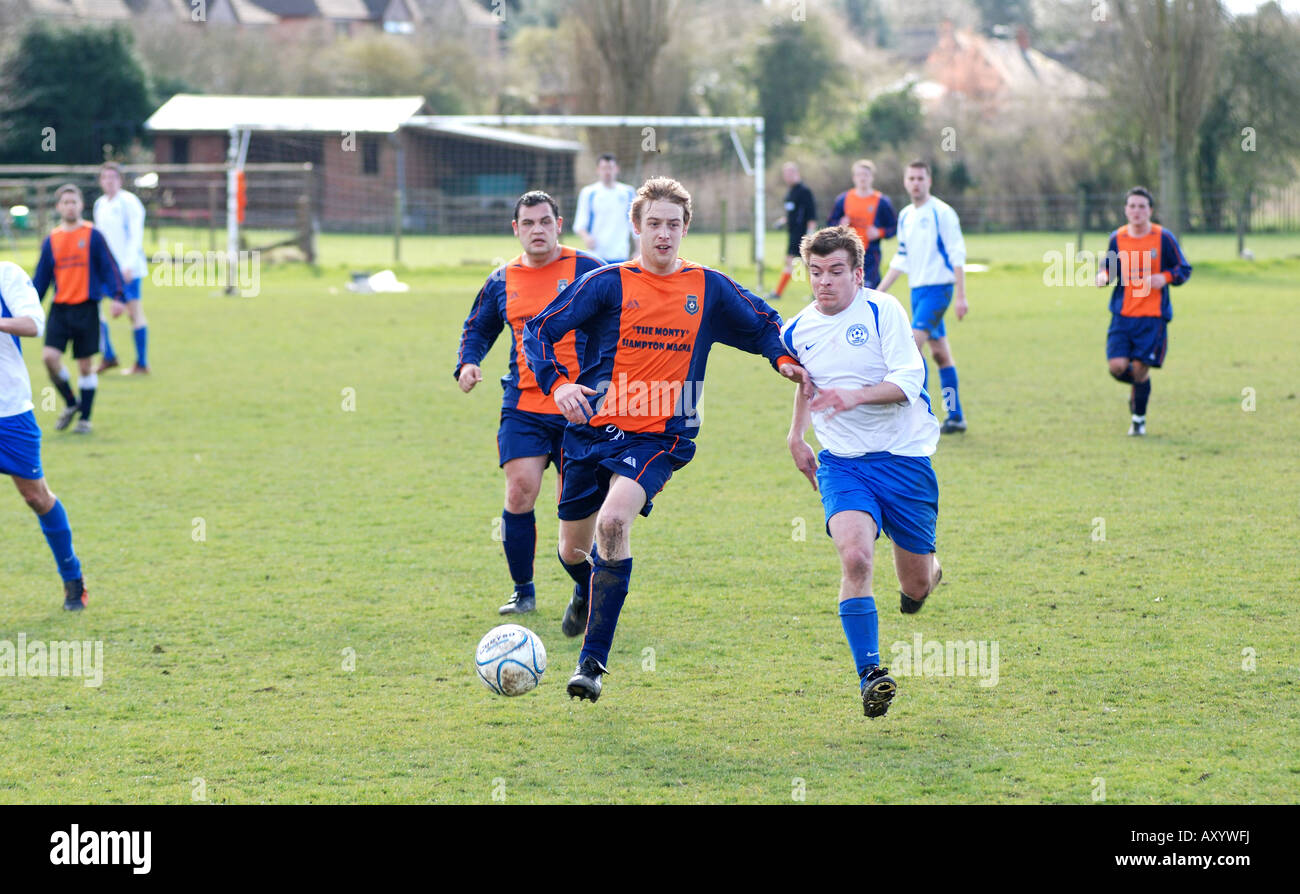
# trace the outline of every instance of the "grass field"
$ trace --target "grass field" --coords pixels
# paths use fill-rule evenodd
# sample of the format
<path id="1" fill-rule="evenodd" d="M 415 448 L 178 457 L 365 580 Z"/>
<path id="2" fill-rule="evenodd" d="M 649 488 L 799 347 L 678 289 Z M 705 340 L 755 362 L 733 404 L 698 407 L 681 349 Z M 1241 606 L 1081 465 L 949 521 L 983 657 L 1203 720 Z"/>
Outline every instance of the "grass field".
<path id="1" fill-rule="evenodd" d="M 554 559 L 555 519 L 539 501 L 538 613 L 528 622 L 545 640 L 552 666 L 538 691 L 514 700 L 491 696 L 472 675 L 472 652 L 509 588 L 500 546 L 491 536 L 503 497 L 494 439 L 506 346 L 499 343 L 485 365 L 489 380 L 466 397 L 450 377 L 460 325 L 487 267 L 461 265 L 442 243 L 428 251 L 445 264 L 403 271 L 409 294 L 356 296 L 342 288 L 353 265 L 383 265 L 383 244 L 356 240 L 326 268 L 266 268 L 259 298 L 224 298 L 214 288 L 146 288 L 153 377 L 104 376 L 91 437 L 53 432 L 54 411 L 40 407 L 46 474 L 68 509 L 92 598 L 87 612 L 69 617 L 38 525 L 16 494 L 0 506 L 8 546 L 0 640 L 102 640 L 104 682 L 96 689 L 76 679 L 0 677 L 0 802 L 483 802 L 791 802 L 802 784 L 807 802 L 1092 802 L 1103 785 L 1106 802 L 1295 802 L 1300 795 L 1300 606 L 1295 599 L 1300 413 L 1300 262 L 1293 237 L 1252 237 L 1256 263 L 1236 262 L 1230 236 L 1185 239 L 1194 277 L 1175 293 L 1168 365 L 1155 375 L 1147 439 L 1127 439 L 1127 392 L 1105 375 L 1106 293 L 1043 285 L 1041 256 L 1073 239 L 1069 235 L 971 236 L 970 257 L 992 265 L 969 280 L 971 315 L 950 327 L 971 431 L 943 441 L 934 460 L 942 492 L 938 539 L 945 581 L 921 615 L 900 616 L 886 549 L 875 575 L 885 659 L 896 641 L 986 641 L 1000 648 L 997 685 L 968 676 L 907 676 L 887 719 L 866 721 L 835 609 L 838 567 L 815 497 L 784 449 L 791 389 L 759 359 L 719 346 L 712 356 L 697 459 L 675 477 L 633 534 L 636 571 L 599 704 L 569 702 L 563 688 L 580 645 L 558 632 L 569 585 Z M 458 251 L 488 261 L 511 247 L 484 239 Z M 37 395 L 48 383 L 30 340 L 25 349 Z M 714 240 L 688 238 L 684 254 L 707 262 Z M 132 356 L 122 321 L 113 329 L 121 354 Z"/>

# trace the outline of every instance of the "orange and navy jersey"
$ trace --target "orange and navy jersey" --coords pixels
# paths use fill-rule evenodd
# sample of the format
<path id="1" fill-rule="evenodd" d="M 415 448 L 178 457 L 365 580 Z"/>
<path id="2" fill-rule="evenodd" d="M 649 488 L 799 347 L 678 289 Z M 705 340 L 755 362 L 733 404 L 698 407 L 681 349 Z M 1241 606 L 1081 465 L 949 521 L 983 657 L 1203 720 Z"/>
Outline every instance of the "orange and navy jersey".
<path id="1" fill-rule="evenodd" d="M 522 349 L 524 325 L 569 285 L 585 274 L 602 266 L 604 262 L 589 253 L 562 246 L 560 257 L 539 269 L 526 266 L 522 254 L 491 274 L 478 294 L 463 327 L 454 374 L 457 378 L 464 363 L 480 365 L 502 330 L 508 325 L 512 335 L 508 374 L 501 379 L 504 392 L 503 407 L 530 412 L 559 414 L 554 402 L 540 390 Z M 566 363 L 576 370 L 582 367 L 581 356 L 585 346 L 585 337 L 575 332 L 556 347 Z"/>
<path id="2" fill-rule="evenodd" d="M 865 267 L 867 271 L 878 270 L 881 255 L 880 242 L 884 239 L 893 238 L 897 231 L 897 215 L 888 197 L 876 189 L 866 196 L 861 196 L 853 189 L 838 195 L 827 223 L 828 226 L 839 226 L 842 218 L 847 216 L 851 227 L 858 233 L 866 249 Z M 876 226 L 881 232 L 877 240 L 868 240 L 867 233 L 869 226 Z"/>
<path id="3" fill-rule="evenodd" d="M 52 281 L 55 287 L 54 304 L 79 304 L 90 300 L 97 301 L 106 293 L 121 301 L 124 285 L 120 271 L 102 234 L 86 221 L 70 231 L 57 226 L 43 242 L 39 261 L 33 282 L 42 300 Z"/>
<path id="4" fill-rule="evenodd" d="M 599 269 L 570 286 L 525 327 L 524 350 L 541 389 L 549 395 L 560 384 L 573 381 L 599 392 L 589 400 L 595 412 L 587 424 L 597 429 L 612 426 L 629 433 L 662 433 L 694 439 L 699 427 L 697 408 L 711 345 L 721 343 L 768 358 L 775 369 L 783 362 L 796 363 L 779 340 L 782 320 L 774 309 L 721 272 L 686 261 L 675 272 L 664 277 L 647 272 L 635 260 Z M 559 345 L 575 329 L 587 337 L 587 362 L 577 374 L 560 357 Z"/>
<path id="5" fill-rule="evenodd" d="M 1149 232 L 1141 237 L 1130 235 L 1128 225 L 1119 228 L 1111 234 L 1106 260 L 1114 286 L 1110 306 L 1111 312 L 1126 317 L 1160 317 L 1167 321 L 1172 320 L 1172 308 L 1169 295 L 1169 285 L 1181 285 L 1190 277 L 1192 269 L 1173 234 L 1153 223 Z M 1166 273 L 1170 281 L 1159 290 L 1153 290 L 1146 284 L 1154 273 Z"/>

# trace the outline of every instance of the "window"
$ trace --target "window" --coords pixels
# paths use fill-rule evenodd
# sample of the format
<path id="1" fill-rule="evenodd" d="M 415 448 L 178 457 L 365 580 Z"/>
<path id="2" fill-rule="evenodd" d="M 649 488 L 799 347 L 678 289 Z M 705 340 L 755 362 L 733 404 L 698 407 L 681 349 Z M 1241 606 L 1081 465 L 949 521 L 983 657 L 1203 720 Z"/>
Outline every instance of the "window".
<path id="1" fill-rule="evenodd" d="M 361 144 L 362 154 L 362 173 L 368 175 L 378 175 L 380 171 L 379 159 L 380 151 L 380 140 L 375 137 L 364 137 Z"/>
<path id="2" fill-rule="evenodd" d="M 187 137 L 176 136 L 171 138 L 171 163 L 178 164 L 188 164 L 190 156 L 190 139 Z"/>

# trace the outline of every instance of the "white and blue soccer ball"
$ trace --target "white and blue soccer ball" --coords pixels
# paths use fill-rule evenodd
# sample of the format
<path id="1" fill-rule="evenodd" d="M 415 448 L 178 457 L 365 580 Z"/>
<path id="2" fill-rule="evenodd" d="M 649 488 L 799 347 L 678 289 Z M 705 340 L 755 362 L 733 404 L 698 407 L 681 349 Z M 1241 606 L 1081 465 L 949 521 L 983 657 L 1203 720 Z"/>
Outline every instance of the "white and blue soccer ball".
<path id="1" fill-rule="evenodd" d="M 547 655 L 543 644 L 538 636 L 527 628 L 514 624 L 507 624 L 493 628 L 482 638 L 476 650 L 475 661 L 476 674 L 484 685 L 498 695 L 515 696 L 525 694 L 537 686 L 547 666 Z"/>

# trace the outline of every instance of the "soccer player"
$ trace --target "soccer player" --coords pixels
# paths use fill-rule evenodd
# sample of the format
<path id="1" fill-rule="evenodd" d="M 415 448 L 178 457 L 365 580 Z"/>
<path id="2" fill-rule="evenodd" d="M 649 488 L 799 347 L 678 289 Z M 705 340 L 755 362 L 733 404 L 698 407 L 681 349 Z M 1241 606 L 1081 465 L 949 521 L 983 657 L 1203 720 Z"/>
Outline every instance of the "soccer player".
<path id="1" fill-rule="evenodd" d="M 904 184 L 913 202 L 899 213 L 897 229 L 899 240 L 898 249 L 879 288 L 886 293 L 900 274 L 907 274 L 909 279 L 913 336 L 918 349 L 927 342 L 938 369 L 947 417 L 939 430 L 944 434 L 965 432 L 967 427 L 959 397 L 957 372 L 947 338 L 943 316 L 950 303 L 954 303 L 957 319 L 961 320 L 968 311 L 964 279 L 965 246 L 958 216 L 950 206 L 930 194 L 931 178 L 928 164 L 917 159 L 907 166 Z M 928 389 L 928 370 L 922 382 Z"/>
<path id="2" fill-rule="evenodd" d="M 802 181 L 798 165 L 793 162 L 786 162 L 782 168 L 782 176 L 789 188 L 784 200 L 784 216 L 776 221 L 775 226 L 788 228 L 788 243 L 782 273 L 776 288 L 768 297 L 768 301 L 778 301 L 791 279 L 794 259 L 799 255 L 799 243 L 802 238 L 816 229 L 816 211 L 814 194 Z"/>
<path id="3" fill-rule="evenodd" d="M 1118 381 L 1130 385 L 1130 436 L 1144 436 L 1148 402 L 1151 390 L 1150 369 L 1161 367 L 1167 350 L 1167 324 L 1173 317 L 1168 286 L 1184 284 L 1190 276 L 1192 269 L 1173 234 L 1159 225 L 1150 223 L 1154 202 L 1148 189 L 1138 186 L 1126 193 L 1125 212 L 1128 223 L 1111 234 L 1107 254 L 1108 264 L 1097 272 L 1097 286 L 1105 287 L 1115 273 L 1110 308 L 1112 316 L 1107 338 L 1107 355 L 1110 374 Z"/>
<path id="4" fill-rule="evenodd" d="M 864 286 L 875 290 L 880 281 L 881 240 L 893 238 L 897 231 L 897 216 L 889 198 L 873 188 L 875 165 L 870 159 L 860 159 L 851 166 L 851 175 L 854 187 L 836 198 L 827 226 L 851 226 L 867 248 L 864 263 Z"/>
<path id="5" fill-rule="evenodd" d="M 599 156 L 597 163 L 598 180 L 580 190 L 575 213 L 574 233 L 582 238 L 588 250 L 608 263 L 621 263 L 629 258 L 632 233 L 629 212 L 636 193 L 631 185 L 617 181 L 619 168 L 614 154 L 604 153 Z"/>
<path id="6" fill-rule="evenodd" d="M 61 222 L 43 242 L 34 283 L 41 300 L 52 281 L 55 293 L 45 333 L 44 361 L 53 383 L 68 405 L 56 422 L 56 430 L 66 429 L 79 410 L 81 417 L 75 429 L 75 433 L 88 434 L 92 428 L 90 419 L 97 387 L 97 376 L 91 369 L 92 360 L 99 348 L 100 334 L 98 300 L 106 294 L 120 302 L 124 291 L 121 276 L 104 236 L 81 217 L 84 203 L 80 189 L 71 183 L 56 189 L 56 206 Z M 69 374 L 61 357 L 70 341 L 79 369 L 79 398 L 71 391 Z"/>
<path id="7" fill-rule="evenodd" d="M 563 221 L 554 198 L 542 191 L 530 191 L 517 199 L 512 227 L 524 252 L 491 274 L 477 296 L 463 328 L 454 375 L 462 391 L 469 393 L 482 378 L 480 363 L 506 325 L 511 333 L 509 372 L 501 381 L 505 390 L 498 433 L 499 464 L 506 476 L 505 504 L 502 516 L 502 538 L 508 569 L 515 586 L 509 601 L 498 609 L 500 614 L 521 614 L 535 610 L 534 566 L 536 535 L 534 508 L 545 468 L 552 462 L 562 470 L 561 444 L 566 421 L 548 397 L 543 395 L 520 347 L 524 324 L 580 276 L 603 265 L 598 257 L 558 244 Z M 578 371 L 586 337 L 575 333 L 556 346 L 565 363 Z M 585 562 L 566 567 L 585 601 L 590 574 Z"/>
<path id="8" fill-rule="evenodd" d="M 882 530 L 893 540 L 895 567 L 901 588 L 900 611 L 915 614 L 940 580 L 941 568 L 934 551 L 939 491 L 930 460 L 939 438 L 939 427 L 923 385 L 925 361 L 911 338 L 908 316 L 894 297 L 864 287 L 864 248 L 855 231 L 848 227 L 826 228 L 803 240 L 802 250 L 815 300 L 785 325 L 781 334 L 786 347 L 806 369 L 816 390 L 813 399 L 797 389 L 788 444 L 796 466 L 821 494 L 828 533 L 838 550 L 842 568 L 838 613 L 858 672 L 864 713 L 871 718 L 885 715 L 898 686 L 880 662 L 877 613 L 872 586 L 874 543 Z M 822 449 L 817 457 L 803 438 L 811 420 Z"/>
<path id="9" fill-rule="evenodd" d="M 802 382 L 807 377 L 779 341 L 781 318 L 770 306 L 723 274 L 680 258 L 677 251 L 691 221 L 691 196 L 679 182 L 668 178 L 653 178 L 640 187 L 630 215 L 641 249 L 636 260 L 595 270 L 569 287 L 525 327 L 524 350 L 542 391 L 550 395 L 569 421 L 563 442 L 564 460 L 559 508 L 561 562 L 592 561 L 590 597 L 586 606 L 570 603 L 569 613 L 586 617 L 586 632 L 576 671 L 566 687 L 569 696 L 597 701 L 620 611 L 628 593 L 632 569 L 630 534 L 636 515 L 649 516 L 654 499 L 674 472 L 692 460 L 699 423 L 696 407 L 710 349 L 716 341 L 765 357 L 781 375 Z M 587 334 L 587 350 L 581 374 L 574 377 L 558 346 L 575 329 Z"/>
<path id="10" fill-rule="evenodd" d="M 118 164 L 109 161 L 100 168 L 99 183 L 103 193 L 93 204 L 93 222 L 107 242 L 121 273 L 124 283 L 125 308 L 131 320 L 137 359 L 132 368 L 122 370 L 123 375 L 146 374 L 150 371 L 147 359 L 147 323 L 141 305 L 141 282 L 147 271 L 147 259 L 143 248 L 145 208 L 137 196 L 122 188 L 123 180 L 122 170 Z M 102 373 L 119 365 L 110 339 L 108 322 L 104 320 L 101 324 L 103 355 L 96 372 Z M 112 317 L 121 316 L 123 303 L 114 301 L 111 308 Z"/>
<path id="11" fill-rule="evenodd" d="M 21 495 L 37 516 L 41 528 L 53 554 L 64 585 L 64 610 L 78 611 L 85 607 L 87 595 L 80 562 L 74 551 L 68 517 L 61 502 L 50 490 L 42 472 L 40 454 L 41 431 L 35 420 L 30 381 L 22 356 L 20 337 L 40 337 L 45 328 L 45 315 L 33 281 L 13 262 L 0 261 L 0 335 L 0 357 L 0 473 L 11 476 Z"/>

